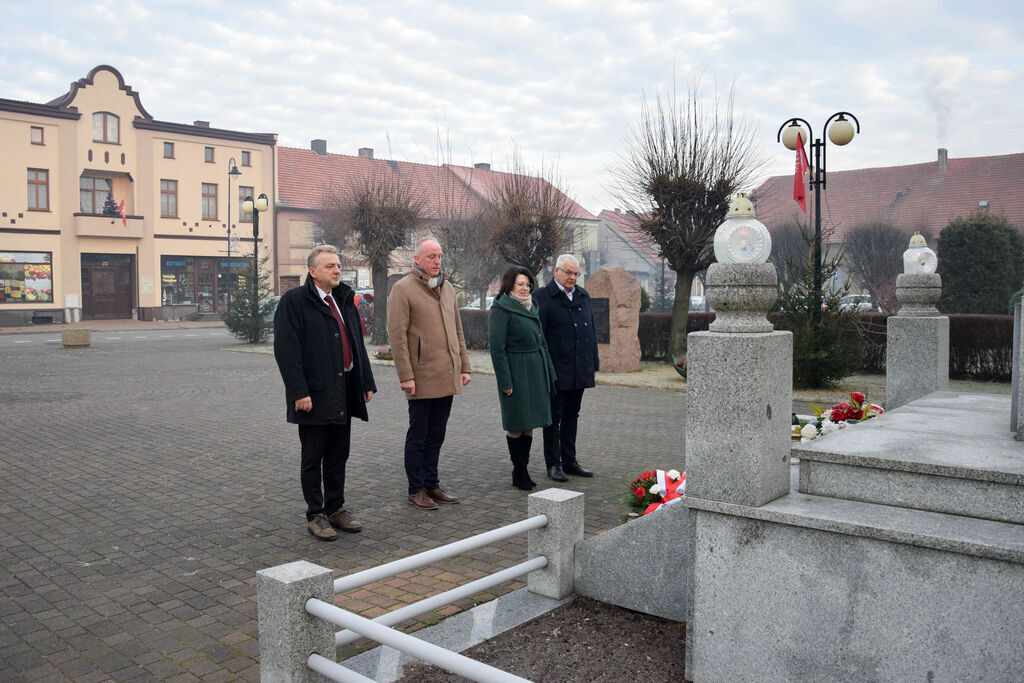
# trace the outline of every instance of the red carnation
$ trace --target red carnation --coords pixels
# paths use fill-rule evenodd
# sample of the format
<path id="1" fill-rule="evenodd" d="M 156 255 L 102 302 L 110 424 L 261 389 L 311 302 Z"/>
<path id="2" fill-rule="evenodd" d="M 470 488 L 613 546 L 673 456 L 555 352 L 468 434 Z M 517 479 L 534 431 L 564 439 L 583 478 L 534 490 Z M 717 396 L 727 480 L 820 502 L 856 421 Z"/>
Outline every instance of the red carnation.
<path id="1" fill-rule="evenodd" d="M 859 392 L 851 392 L 850 396 L 854 403 L 859 406 L 863 404 L 866 399 L 866 394 Z"/>
<path id="2" fill-rule="evenodd" d="M 641 487 L 637 487 L 635 491 L 635 494 L 638 498 L 643 499 L 646 494 L 646 493 L 645 489 Z"/>

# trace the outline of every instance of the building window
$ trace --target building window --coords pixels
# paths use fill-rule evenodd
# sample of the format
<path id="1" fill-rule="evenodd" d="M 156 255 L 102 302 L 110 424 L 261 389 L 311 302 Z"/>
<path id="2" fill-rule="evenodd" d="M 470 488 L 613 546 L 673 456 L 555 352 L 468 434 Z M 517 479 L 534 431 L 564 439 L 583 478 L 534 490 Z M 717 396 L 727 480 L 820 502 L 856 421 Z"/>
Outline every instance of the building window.
<path id="1" fill-rule="evenodd" d="M 239 206 L 238 210 L 239 222 L 252 222 L 252 211 L 245 211 L 243 205 L 246 198 L 253 197 L 254 188 L 246 186 L 239 186 L 238 189 L 239 192 L 238 197 Z"/>
<path id="2" fill-rule="evenodd" d="M 194 259 L 186 257 L 166 256 L 161 259 L 161 283 L 162 305 L 191 304 L 195 302 L 195 274 Z"/>
<path id="3" fill-rule="evenodd" d="M 205 162 L 210 163 L 215 163 L 214 151 L 214 147 L 206 146 L 208 147 L 204 147 L 204 158 Z"/>
<path id="4" fill-rule="evenodd" d="M 217 220 L 217 185 L 209 183 L 202 183 L 202 218 L 205 220 Z"/>
<path id="5" fill-rule="evenodd" d="M 31 126 L 30 131 L 30 136 L 31 144 L 38 145 L 44 145 L 44 129 L 39 126 Z"/>
<path id="6" fill-rule="evenodd" d="M 244 151 L 244 149 L 241 153 L 241 166 L 251 166 L 251 155 L 249 151 Z"/>
<path id="7" fill-rule="evenodd" d="M 98 112 L 93 114 L 92 129 L 93 127 L 93 141 L 106 143 L 119 144 L 119 117 L 114 114 L 106 112 Z"/>
<path id="8" fill-rule="evenodd" d="M 0 303 L 53 302 L 52 259 L 52 252 L 38 252 L 0 251 Z"/>
<path id="9" fill-rule="evenodd" d="M 177 203 L 177 180 L 167 180 L 161 179 L 160 186 L 161 218 L 178 218 Z"/>
<path id="10" fill-rule="evenodd" d="M 163 142 L 163 157 L 165 158 L 174 159 L 174 143 L 170 142 Z"/>
<path id="11" fill-rule="evenodd" d="M 35 169 L 29 168 L 27 171 L 28 210 L 39 211 L 49 211 L 48 194 L 48 171 L 43 169 Z"/>
<path id="12" fill-rule="evenodd" d="M 95 214 L 100 214 L 102 210 L 107 194 L 111 192 L 112 184 L 110 178 L 88 177 L 84 176 L 80 178 L 80 210 L 82 213 Z"/>

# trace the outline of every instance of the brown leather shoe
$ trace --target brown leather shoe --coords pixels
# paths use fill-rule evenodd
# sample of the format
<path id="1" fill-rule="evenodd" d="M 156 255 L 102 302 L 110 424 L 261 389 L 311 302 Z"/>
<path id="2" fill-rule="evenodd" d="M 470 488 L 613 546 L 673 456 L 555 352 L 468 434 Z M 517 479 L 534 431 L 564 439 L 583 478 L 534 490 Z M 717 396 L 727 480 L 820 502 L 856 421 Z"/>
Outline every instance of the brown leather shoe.
<path id="1" fill-rule="evenodd" d="M 460 502 L 458 498 L 451 496 L 445 492 L 439 487 L 426 491 L 426 495 L 431 499 L 442 504 L 456 504 Z"/>
<path id="2" fill-rule="evenodd" d="M 333 527 L 347 533 L 356 533 L 361 532 L 362 526 L 360 522 L 356 521 L 348 511 L 343 508 L 328 517 L 328 520 Z"/>
<path id="3" fill-rule="evenodd" d="M 428 495 L 426 491 L 421 490 L 408 496 L 408 501 L 414 506 L 420 509 L 431 510 L 437 510 L 438 506 Z"/>
<path id="4" fill-rule="evenodd" d="M 324 541 L 335 541 L 338 537 L 336 533 L 331 527 L 326 516 L 322 514 L 318 514 L 311 520 L 307 521 L 307 527 L 309 531 L 317 540 Z"/>

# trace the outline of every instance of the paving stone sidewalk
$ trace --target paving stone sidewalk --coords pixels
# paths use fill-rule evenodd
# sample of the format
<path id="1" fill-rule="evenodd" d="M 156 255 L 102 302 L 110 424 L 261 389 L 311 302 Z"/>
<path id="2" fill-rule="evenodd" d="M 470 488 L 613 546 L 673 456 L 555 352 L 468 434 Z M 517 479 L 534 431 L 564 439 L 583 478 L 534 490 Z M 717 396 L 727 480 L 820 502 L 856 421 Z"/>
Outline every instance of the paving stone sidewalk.
<path id="1" fill-rule="evenodd" d="M 0 680 L 258 680 L 255 571 L 301 558 L 348 574 L 522 519 L 526 513 L 526 494 L 513 488 L 493 377 L 479 374 L 455 402 L 441 462 L 443 485 L 465 501 L 431 513 L 414 509 L 406 502 L 402 450 L 407 413 L 392 367 L 374 366 L 380 392 L 370 405 L 371 421 L 354 426 L 346 503 L 366 526 L 362 534 L 344 535 L 335 543 L 319 543 L 306 533 L 298 477 L 298 441 L 294 426 L 285 424 L 282 386 L 271 356 L 229 352 L 238 347 L 231 339 L 201 339 L 128 343 L 103 342 L 86 349 L 19 346 L 6 350 L 0 374 L 3 419 L 0 459 Z M 594 534 L 618 524 L 623 511 L 617 500 L 627 481 L 649 466 L 682 468 L 685 393 L 600 386 L 586 393 L 581 421 L 580 460 L 599 474 L 593 479 L 572 478 L 567 487 L 586 492 L 586 534 Z M 337 597 L 340 605 L 371 617 L 526 559 L 525 538 L 515 540 Z M 408 624 L 413 629 L 523 585 L 514 581 L 492 594 L 480 594 Z M 542 486 L 553 483 L 542 475 L 539 431 L 530 471 Z"/>

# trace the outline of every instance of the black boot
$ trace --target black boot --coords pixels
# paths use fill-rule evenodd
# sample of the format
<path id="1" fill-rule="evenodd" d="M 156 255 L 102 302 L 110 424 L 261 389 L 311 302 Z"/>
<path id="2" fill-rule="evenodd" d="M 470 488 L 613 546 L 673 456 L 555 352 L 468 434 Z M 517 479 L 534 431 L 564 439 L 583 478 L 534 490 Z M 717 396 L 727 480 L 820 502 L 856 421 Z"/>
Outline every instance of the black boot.
<path id="1" fill-rule="evenodd" d="M 511 461 L 513 465 L 512 482 L 514 486 L 522 490 L 530 490 L 531 487 L 525 483 L 524 478 L 529 479 L 525 474 L 525 468 L 522 462 L 521 448 L 522 436 L 514 438 L 506 436 Z"/>
<path id="2" fill-rule="evenodd" d="M 521 463 L 522 481 L 528 489 L 534 489 L 537 485 L 530 477 L 528 471 L 528 466 L 533 437 L 530 435 L 523 435 L 520 439 L 520 457 Z"/>

